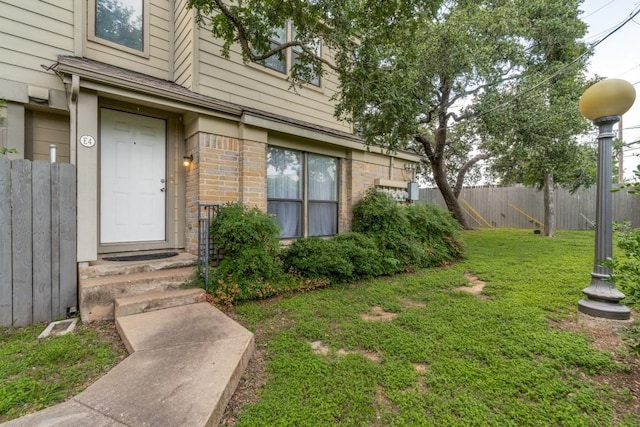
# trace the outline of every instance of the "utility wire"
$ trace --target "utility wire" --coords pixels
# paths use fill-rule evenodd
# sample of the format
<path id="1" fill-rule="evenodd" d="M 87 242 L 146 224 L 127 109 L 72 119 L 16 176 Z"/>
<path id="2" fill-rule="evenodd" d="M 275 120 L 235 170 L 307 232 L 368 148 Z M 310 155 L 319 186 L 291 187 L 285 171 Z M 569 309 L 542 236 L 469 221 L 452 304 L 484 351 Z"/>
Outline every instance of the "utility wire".
<path id="1" fill-rule="evenodd" d="M 477 113 L 476 116 L 483 116 L 506 107 L 523 96 L 528 94 L 541 87 L 556 77 L 560 75 L 591 52 L 599 45 L 612 35 L 621 29 L 625 25 L 638 15 L 640 14 L 640 9 L 637 5 L 628 17 L 615 27 L 607 34 L 600 39 L 589 46 L 586 51 L 554 73 L 532 87 L 514 96 L 509 100 L 487 111 Z"/>

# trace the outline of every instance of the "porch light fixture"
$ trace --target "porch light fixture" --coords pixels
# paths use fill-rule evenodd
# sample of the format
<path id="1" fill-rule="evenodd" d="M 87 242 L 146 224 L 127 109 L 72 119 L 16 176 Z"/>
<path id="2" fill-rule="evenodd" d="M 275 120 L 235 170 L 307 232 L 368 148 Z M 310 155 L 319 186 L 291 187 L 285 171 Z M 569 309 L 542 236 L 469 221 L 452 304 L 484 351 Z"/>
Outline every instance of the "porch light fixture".
<path id="1" fill-rule="evenodd" d="M 189 168 L 193 161 L 193 155 L 188 155 L 190 156 L 184 156 L 183 159 L 183 165 L 185 168 Z"/>
<path id="2" fill-rule="evenodd" d="M 600 265 L 602 261 L 612 257 L 612 243 L 613 225 L 611 184 L 612 180 L 612 155 L 613 125 L 620 120 L 620 116 L 629 110 L 635 101 L 635 89 L 629 82 L 619 79 L 605 79 L 589 87 L 583 94 L 579 102 L 579 107 L 583 116 L 592 121 L 598 128 L 598 150 L 595 245 L 594 264 L 590 286 L 582 290 L 586 297 L 578 302 L 578 311 L 587 315 L 600 318 L 619 320 L 626 320 L 630 318 L 630 309 L 619 302 L 626 296 L 616 288 L 615 284 L 611 279 L 611 268 Z"/>

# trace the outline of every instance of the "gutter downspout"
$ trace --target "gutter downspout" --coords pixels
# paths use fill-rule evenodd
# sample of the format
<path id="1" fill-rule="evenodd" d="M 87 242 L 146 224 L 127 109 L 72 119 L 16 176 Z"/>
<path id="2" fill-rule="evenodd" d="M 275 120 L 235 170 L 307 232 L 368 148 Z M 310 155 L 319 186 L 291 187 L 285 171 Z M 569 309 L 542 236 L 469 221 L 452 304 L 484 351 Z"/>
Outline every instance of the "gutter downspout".
<path id="1" fill-rule="evenodd" d="M 80 83 L 80 77 L 73 73 L 71 83 L 71 87 L 69 103 L 70 119 L 70 163 L 76 166 L 77 160 L 77 106 Z"/>

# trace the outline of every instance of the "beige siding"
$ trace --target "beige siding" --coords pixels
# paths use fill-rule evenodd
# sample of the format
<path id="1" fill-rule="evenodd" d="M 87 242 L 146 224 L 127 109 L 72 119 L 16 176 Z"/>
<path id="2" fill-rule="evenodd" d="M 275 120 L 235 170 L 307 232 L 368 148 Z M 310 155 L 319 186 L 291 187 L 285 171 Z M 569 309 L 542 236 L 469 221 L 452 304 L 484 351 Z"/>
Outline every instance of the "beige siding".
<path id="1" fill-rule="evenodd" d="M 149 37 L 149 56 L 131 53 L 124 49 L 119 49 L 116 44 L 102 43 L 97 39 L 92 39 L 90 34 L 87 43 L 85 57 L 92 59 L 159 78 L 168 80 L 170 72 L 170 63 L 172 56 L 170 52 L 170 0 L 150 0 L 149 15 L 149 34 L 143 35 Z M 88 14 L 96 13 L 91 6 L 87 10 Z M 91 19 L 88 15 L 87 20 Z"/>
<path id="2" fill-rule="evenodd" d="M 194 39 L 195 25 L 193 11 L 187 9 L 187 0 L 176 0 L 175 5 L 175 29 L 174 82 L 190 89 L 192 88 L 193 76 Z"/>
<path id="3" fill-rule="evenodd" d="M 205 29 L 199 29 L 198 76 L 197 88 L 200 93 L 245 106 L 344 131 L 350 131 L 348 124 L 339 122 L 333 117 L 334 107 L 330 99 L 337 91 L 336 76 L 327 75 L 322 78 L 322 88 L 304 87 L 292 90 L 286 76 L 254 64 L 244 64 L 238 51 L 232 51 L 228 60 L 220 55 L 220 43 Z"/>
<path id="4" fill-rule="evenodd" d="M 56 146 L 58 163 L 69 163 L 69 149 L 70 131 L 69 116 L 62 114 L 55 114 L 38 111 L 28 111 L 26 121 L 26 138 L 25 153 L 28 158 L 35 161 L 49 161 L 49 144 L 55 144 Z"/>
<path id="5" fill-rule="evenodd" d="M 55 62 L 58 54 L 72 54 L 74 46 L 73 33 L 73 0 L 47 1 L 0 0 L 0 79 L 18 81 L 35 85 L 62 89 L 62 84 L 58 78 L 53 72 L 44 70 L 41 65 L 48 66 Z"/>

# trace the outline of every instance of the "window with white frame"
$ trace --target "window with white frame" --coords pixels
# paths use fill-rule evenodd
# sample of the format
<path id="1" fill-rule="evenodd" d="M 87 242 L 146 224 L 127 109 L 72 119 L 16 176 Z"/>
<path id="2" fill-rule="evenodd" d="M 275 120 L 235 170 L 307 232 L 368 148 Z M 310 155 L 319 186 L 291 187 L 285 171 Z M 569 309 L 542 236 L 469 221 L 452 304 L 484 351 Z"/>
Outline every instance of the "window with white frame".
<path id="1" fill-rule="evenodd" d="M 270 146 L 268 150 L 267 173 L 267 190 L 268 212 L 276 217 L 281 229 L 281 238 L 294 238 L 304 236 L 328 236 L 338 234 L 338 159 L 331 157 L 277 147 Z"/>
<path id="2" fill-rule="evenodd" d="M 273 55 L 260 62 L 260 63 L 266 67 L 286 75 L 290 73 L 291 67 L 299 61 L 298 57 L 302 54 L 302 47 L 298 46 L 294 46 L 285 50 L 278 54 Z M 296 33 L 295 26 L 289 21 L 284 27 L 276 30 L 271 42 L 271 49 L 275 49 L 285 43 L 296 39 Z M 321 43 L 320 39 L 316 39 L 306 46 L 313 51 L 317 57 L 321 57 Z M 320 76 L 316 73 L 311 73 L 305 81 L 309 84 L 320 87 L 321 83 Z"/>
<path id="3" fill-rule="evenodd" d="M 95 0 L 95 37 L 110 42 L 141 52 L 145 50 L 144 29 L 144 14 L 145 0 Z"/>

